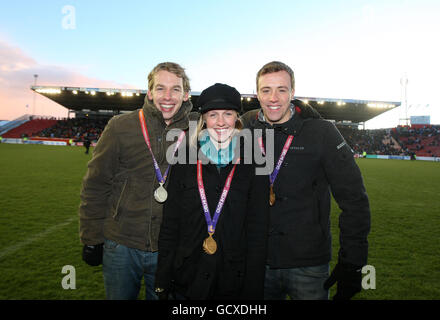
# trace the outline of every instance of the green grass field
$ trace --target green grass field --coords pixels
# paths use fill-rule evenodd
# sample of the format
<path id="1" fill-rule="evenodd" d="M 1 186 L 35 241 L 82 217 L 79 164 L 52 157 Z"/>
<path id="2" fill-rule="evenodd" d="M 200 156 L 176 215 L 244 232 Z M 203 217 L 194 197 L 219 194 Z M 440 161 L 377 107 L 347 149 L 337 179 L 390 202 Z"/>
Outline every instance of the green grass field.
<path id="1" fill-rule="evenodd" d="M 105 299 L 101 267 L 90 267 L 81 260 L 81 246 L 78 235 L 78 211 L 81 182 L 86 170 L 86 164 L 92 155 L 84 155 L 84 148 L 74 147 L 0 144 L 0 275 L 0 299 Z M 370 200 L 372 215 L 372 226 L 369 238 L 370 246 L 369 265 L 374 266 L 376 273 L 376 289 L 364 290 L 355 299 L 440 299 L 440 246 L 438 238 L 440 233 L 440 163 L 417 161 L 359 159 L 358 163 L 363 174 Z M 66 264 L 75 267 L 76 289 L 62 289 L 62 278 L 69 274 L 63 274 L 62 269 Z M 332 217 L 332 230 L 334 242 L 332 267 L 338 250 L 337 216 L 339 211 L 333 202 Z"/>

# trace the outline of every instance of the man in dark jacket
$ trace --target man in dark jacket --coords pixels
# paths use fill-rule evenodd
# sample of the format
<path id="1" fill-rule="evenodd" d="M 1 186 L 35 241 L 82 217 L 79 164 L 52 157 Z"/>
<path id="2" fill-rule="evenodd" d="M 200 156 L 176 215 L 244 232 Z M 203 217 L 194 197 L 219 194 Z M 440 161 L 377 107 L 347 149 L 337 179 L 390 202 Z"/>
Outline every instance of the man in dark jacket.
<path id="1" fill-rule="evenodd" d="M 350 299 L 361 290 L 361 267 L 367 264 L 368 246 L 367 238 L 370 227 L 370 214 L 369 203 L 360 170 L 354 160 L 353 152 L 335 126 L 330 122 L 322 119 L 313 108 L 298 100 L 292 101 L 294 94 L 294 74 L 290 67 L 283 63 L 274 61 L 263 66 L 257 74 L 257 94 L 262 109 L 248 112 L 243 117 L 244 126 L 259 129 L 274 129 L 274 170 L 270 177 L 271 193 L 270 201 L 271 205 L 268 253 L 265 287 L 265 299 L 285 299 L 287 294 L 292 299 L 328 299 L 328 289 L 337 282 L 337 292 L 333 299 Z M 340 247 L 337 264 L 329 278 L 329 263 L 331 257 L 330 208 L 331 199 L 330 191 L 342 211 L 339 217 L 340 237 Z"/>
<path id="2" fill-rule="evenodd" d="M 90 265 L 103 265 L 104 281 L 107 299 L 137 299 L 143 276 L 145 280 L 146 299 L 157 299 L 154 289 L 154 276 L 156 271 L 159 231 L 162 219 L 162 203 L 166 198 L 166 172 L 169 167 L 166 158 L 167 149 L 175 141 L 167 141 L 166 136 L 171 129 L 188 130 L 188 116 L 192 108 L 189 98 L 190 84 L 183 68 L 176 63 L 166 62 L 156 66 L 148 76 L 148 90 L 143 107 L 130 113 L 116 116 L 109 121 L 93 152 L 93 158 L 88 164 L 88 170 L 84 178 L 79 211 L 80 219 L 80 238 L 83 245 L 83 259 Z"/>

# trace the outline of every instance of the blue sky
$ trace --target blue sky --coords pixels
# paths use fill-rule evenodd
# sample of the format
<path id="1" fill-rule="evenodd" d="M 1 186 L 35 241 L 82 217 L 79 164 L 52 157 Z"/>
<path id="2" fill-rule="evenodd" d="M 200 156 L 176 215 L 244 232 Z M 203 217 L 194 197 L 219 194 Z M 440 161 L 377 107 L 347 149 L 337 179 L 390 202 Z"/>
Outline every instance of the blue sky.
<path id="1" fill-rule="evenodd" d="M 431 115 L 432 122 L 440 124 L 440 100 L 436 92 L 440 65 L 437 61 L 440 54 L 438 36 L 440 29 L 438 1 L 419 0 L 357 1 L 257 1 L 154 1 L 76 0 L 0 1 L 0 120 L 26 111 L 24 104 L 32 105 L 32 97 L 27 90 L 33 82 L 33 74 L 38 73 L 38 84 L 44 84 L 106 86 L 110 85 L 146 89 L 148 72 L 158 63 L 164 61 L 176 61 L 186 68 L 194 91 L 199 91 L 216 82 L 223 82 L 235 86 L 242 94 L 255 92 L 255 73 L 266 62 L 276 60 L 286 62 L 294 69 L 296 77 L 296 95 L 301 96 L 397 101 L 401 100 L 400 80 L 405 73 L 408 78 L 408 100 L 410 115 Z M 371 122 L 366 127 L 395 126 L 403 115 L 396 109 Z M 44 109 L 38 109 L 38 113 L 62 112 L 53 110 L 43 96 L 38 98 L 38 106 L 49 105 Z M 62 9 L 73 8 L 75 28 L 67 29 L 63 23 L 73 13 Z M 10 95 L 17 96 L 19 87 L 24 91 L 22 99 L 12 102 Z"/>

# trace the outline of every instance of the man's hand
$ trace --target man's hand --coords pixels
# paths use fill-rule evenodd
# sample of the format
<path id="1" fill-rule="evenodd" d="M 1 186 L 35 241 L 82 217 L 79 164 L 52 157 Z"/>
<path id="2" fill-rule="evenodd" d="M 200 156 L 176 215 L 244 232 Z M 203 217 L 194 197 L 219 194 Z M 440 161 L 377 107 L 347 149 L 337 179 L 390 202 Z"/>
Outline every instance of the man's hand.
<path id="1" fill-rule="evenodd" d="M 337 282 L 337 293 L 333 296 L 333 300 L 348 300 L 352 298 L 355 294 L 361 291 L 362 285 L 361 287 L 362 280 L 361 267 L 357 266 L 347 263 L 343 263 L 339 262 L 335 267 L 332 272 L 329 278 L 325 281 L 324 285 L 324 289 L 328 290 L 331 287 Z"/>
<path id="2" fill-rule="evenodd" d="M 85 262 L 91 266 L 98 266 L 102 264 L 103 256 L 103 243 L 95 245 L 84 245 L 82 253 L 82 258 Z"/>

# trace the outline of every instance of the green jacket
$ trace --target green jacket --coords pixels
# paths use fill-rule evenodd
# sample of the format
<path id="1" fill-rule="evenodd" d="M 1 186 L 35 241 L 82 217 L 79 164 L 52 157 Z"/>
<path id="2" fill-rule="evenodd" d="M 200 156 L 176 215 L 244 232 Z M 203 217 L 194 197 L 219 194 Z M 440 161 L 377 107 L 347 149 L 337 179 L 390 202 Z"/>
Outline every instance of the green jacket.
<path id="1" fill-rule="evenodd" d="M 107 124 L 94 150 L 92 159 L 88 164 L 88 169 L 83 181 L 79 211 L 80 223 L 79 229 L 80 239 L 83 244 L 93 245 L 103 243 L 106 238 L 131 248 L 154 252 L 158 250 L 158 239 L 162 216 L 162 205 L 155 200 L 153 196 L 154 191 L 159 185 L 156 177 L 151 154 L 144 139 L 139 120 L 138 109 L 130 113 L 115 116 Z M 169 126 L 166 126 L 161 113 L 146 96 L 143 110 L 146 121 L 152 149 L 163 175 L 168 165 L 166 158 L 166 149 L 176 141 L 166 141 L 167 132 L 173 129 L 188 130 L 188 116 L 192 108 L 191 101 L 184 102 Z"/>

